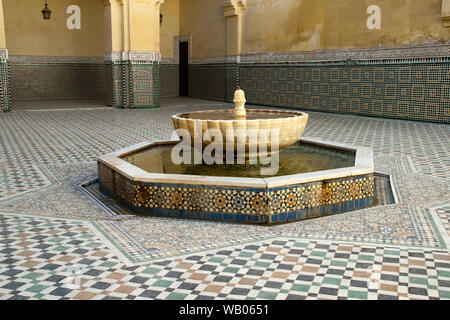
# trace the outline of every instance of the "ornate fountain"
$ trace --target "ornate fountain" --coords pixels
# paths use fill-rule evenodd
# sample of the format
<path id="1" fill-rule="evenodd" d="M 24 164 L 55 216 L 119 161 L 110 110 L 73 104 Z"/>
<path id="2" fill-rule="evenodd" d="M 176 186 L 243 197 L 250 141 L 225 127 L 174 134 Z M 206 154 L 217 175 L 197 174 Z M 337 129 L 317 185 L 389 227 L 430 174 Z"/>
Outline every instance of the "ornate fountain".
<path id="1" fill-rule="evenodd" d="M 217 130 L 221 133 L 222 137 L 228 137 L 232 135 L 234 150 L 237 151 L 237 143 L 240 141 L 245 141 L 247 158 L 250 150 L 260 150 L 260 146 L 263 142 L 267 147 L 269 154 L 272 150 L 272 144 L 273 140 L 272 133 L 276 132 L 277 152 L 292 145 L 300 140 L 306 126 L 308 119 L 308 114 L 302 112 L 292 111 L 284 111 L 264 109 L 258 109 L 246 110 L 245 107 L 246 100 L 244 91 L 238 87 L 234 95 L 234 109 L 224 110 L 212 110 L 186 113 L 174 115 L 172 118 L 175 129 L 184 129 L 188 131 L 192 140 L 191 142 L 194 146 L 194 140 L 199 138 L 196 128 L 201 128 L 201 134 L 208 130 Z M 212 141 L 202 139 L 203 149 Z M 251 135 L 249 133 L 252 129 L 256 135 L 256 139 L 250 139 Z M 223 139 L 223 150 L 226 150 L 226 145 L 227 139 Z M 259 135 L 264 129 L 267 133 L 267 136 Z"/>
<path id="2" fill-rule="evenodd" d="M 241 164 L 176 164 L 173 160 L 173 151 L 181 144 L 179 139 L 171 141 L 147 141 L 98 158 L 99 188 L 137 213 L 158 217 L 185 218 L 240 223 L 275 224 L 309 219 L 371 207 L 374 197 L 374 170 L 372 149 L 322 141 L 317 139 L 301 139 L 308 119 L 308 114 L 296 111 L 284 111 L 265 109 L 245 110 L 245 93 L 238 88 L 234 96 L 235 109 L 201 111 L 179 114 L 172 117 L 175 129 L 185 129 L 193 146 L 201 138 L 200 149 L 205 150 L 213 141 L 202 137 L 209 128 L 228 139 L 221 141 L 224 151 L 228 141 L 234 153 L 238 150 L 240 142 L 245 144 L 245 158 L 253 154 L 249 151 L 259 153 L 266 143 L 270 155 L 274 155 L 278 166 L 276 172 L 268 175 L 262 174 L 265 164 L 245 162 Z M 249 139 L 251 131 L 258 133 L 253 139 Z M 269 131 L 267 136 L 258 134 Z"/>

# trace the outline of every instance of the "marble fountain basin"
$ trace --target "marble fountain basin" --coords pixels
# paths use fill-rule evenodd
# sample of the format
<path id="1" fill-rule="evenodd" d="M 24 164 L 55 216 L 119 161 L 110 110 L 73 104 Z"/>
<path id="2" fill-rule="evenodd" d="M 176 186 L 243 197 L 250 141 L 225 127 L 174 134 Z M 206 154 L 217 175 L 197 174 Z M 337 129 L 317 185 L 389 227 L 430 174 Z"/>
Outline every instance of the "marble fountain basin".
<path id="1" fill-rule="evenodd" d="M 201 132 L 202 138 L 206 131 L 211 129 L 218 130 L 223 138 L 223 150 L 226 150 L 226 143 L 229 135 L 232 134 L 230 141 L 234 141 L 234 151 L 241 135 L 245 142 L 245 146 L 247 154 L 253 146 L 255 150 L 259 150 L 261 139 L 260 132 L 266 130 L 266 139 L 264 143 L 267 147 L 269 153 L 272 149 L 273 138 L 276 138 L 278 142 L 278 150 L 286 148 L 299 141 L 305 129 L 308 119 L 308 114 L 296 111 L 284 111 L 264 109 L 260 110 L 256 109 L 247 109 L 245 117 L 239 118 L 234 115 L 234 110 L 230 109 L 224 110 L 215 110 L 201 111 L 179 114 L 172 116 L 172 119 L 175 129 L 184 129 L 189 132 L 191 139 L 191 145 L 194 145 L 196 136 Z M 253 140 L 248 138 L 248 132 L 252 130 L 257 134 L 256 139 Z M 203 148 L 212 143 L 202 139 Z M 273 130 L 278 133 L 278 137 L 272 137 Z"/>
<path id="2" fill-rule="evenodd" d="M 98 162 L 99 183 L 101 191 L 110 195 L 137 214 L 168 218 L 184 218 L 239 223 L 262 224 L 267 225 L 298 221 L 352 211 L 372 206 L 374 198 L 374 174 L 373 153 L 371 148 L 357 147 L 314 139 L 302 138 L 280 152 L 280 168 L 277 174 L 270 176 L 259 176 L 258 171 L 246 165 L 229 167 L 205 166 L 178 166 L 171 163 L 169 154 L 171 149 L 180 141 L 153 141 L 145 142 L 99 157 Z"/>

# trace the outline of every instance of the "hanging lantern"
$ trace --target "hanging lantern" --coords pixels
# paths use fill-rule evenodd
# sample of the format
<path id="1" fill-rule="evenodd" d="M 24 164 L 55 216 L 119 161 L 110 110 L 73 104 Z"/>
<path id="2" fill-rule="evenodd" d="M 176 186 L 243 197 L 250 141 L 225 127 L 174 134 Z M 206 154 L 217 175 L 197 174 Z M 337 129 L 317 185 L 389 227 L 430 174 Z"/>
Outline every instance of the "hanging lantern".
<path id="1" fill-rule="evenodd" d="M 160 27 L 162 25 L 163 21 L 163 15 L 164 14 L 160 13 Z"/>
<path id="2" fill-rule="evenodd" d="M 45 3 L 45 7 L 42 11 L 43 16 L 44 20 L 49 20 L 51 19 L 51 15 L 52 11 L 48 8 L 47 1 Z"/>

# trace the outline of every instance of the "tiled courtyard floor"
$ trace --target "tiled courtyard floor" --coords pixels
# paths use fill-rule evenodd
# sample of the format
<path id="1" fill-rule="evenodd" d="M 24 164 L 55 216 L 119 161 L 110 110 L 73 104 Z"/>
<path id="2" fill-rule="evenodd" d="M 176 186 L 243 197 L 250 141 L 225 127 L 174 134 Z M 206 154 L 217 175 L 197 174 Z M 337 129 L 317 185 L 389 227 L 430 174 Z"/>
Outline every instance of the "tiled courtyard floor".
<path id="1" fill-rule="evenodd" d="M 145 140 L 157 140 L 170 138 L 172 127 L 170 115 L 184 111 L 231 106 L 223 103 L 174 99 L 159 109 L 135 110 L 97 109 L 27 112 L 23 111 L 0 115 L 0 299 L 246 299 L 450 299 L 450 125 L 445 125 L 329 114 L 310 112 L 310 120 L 303 136 L 374 148 L 376 170 L 391 175 L 397 203 L 393 204 L 309 221 L 269 227 L 116 215 L 86 192 L 79 184 L 96 178 L 96 157 Z"/>

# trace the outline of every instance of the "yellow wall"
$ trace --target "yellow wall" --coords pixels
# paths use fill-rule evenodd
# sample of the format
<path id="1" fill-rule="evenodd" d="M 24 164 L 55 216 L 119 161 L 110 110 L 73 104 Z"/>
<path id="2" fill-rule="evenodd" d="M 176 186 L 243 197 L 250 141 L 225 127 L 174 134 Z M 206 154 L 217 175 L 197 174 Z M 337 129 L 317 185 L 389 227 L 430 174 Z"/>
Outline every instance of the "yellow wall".
<path id="1" fill-rule="evenodd" d="M 441 6 L 442 0 L 363 0 L 343 0 L 337 1 L 325 0 L 327 4 L 323 36 L 323 48 L 358 47 L 395 46 L 434 42 L 438 40 L 446 42 L 450 39 L 450 28 L 442 27 L 441 12 Z M 367 15 L 365 11 L 370 3 L 379 5 L 382 11 L 382 30 L 367 30 L 366 23 Z M 337 19 L 333 19 L 334 12 L 338 12 Z M 354 22 L 348 24 L 344 21 Z"/>
<path id="2" fill-rule="evenodd" d="M 1 0 L 0 2 L 0 49 L 5 49 L 6 47 L 6 36 L 4 26 L 4 21 L 3 8 L 3 4 Z"/>
<path id="3" fill-rule="evenodd" d="M 441 0 L 247 0 L 247 8 L 244 12 L 244 30 L 243 53 L 260 52 L 286 52 L 341 48 L 363 48 L 383 46 L 396 46 L 432 42 L 438 40 L 446 42 L 450 39 L 450 28 L 443 28 L 441 18 Z M 372 4 L 379 5 L 382 11 L 382 30 L 368 30 L 366 23 L 368 16 L 366 12 L 367 7 Z"/>
<path id="4" fill-rule="evenodd" d="M 358 48 L 405 45 L 440 41 L 447 42 L 450 38 L 450 28 L 443 28 L 441 18 L 441 0 L 247 0 L 247 7 L 243 14 L 243 30 L 242 53 L 261 52 L 286 52 L 343 48 Z M 103 57 L 106 47 L 112 47 L 105 39 L 104 8 L 100 0 L 57 0 L 49 1 L 49 8 L 53 11 L 51 21 L 44 21 L 42 17 L 43 1 L 33 0 L 3 0 L 7 48 L 11 55 L 74 56 L 90 56 Z M 141 0 L 134 0 L 136 4 L 133 9 L 130 27 L 142 33 L 132 35 L 128 42 L 136 50 L 147 50 L 158 47 L 159 38 L 163 58 L 173 58 L 173 37 L 179 35 L 191 35 L 191 58 L 226 56 L 226 22 L 220 0 L 166 0 L 161 7 L 164 18 L 160 37 L 155 37 L 148 28 L 148 15 L 142 13 L 139 7 Z M 368 30 L 366 26 L 367 15 L 366 10 L 369 4 L 378 4 L 382 10 L 382 30 Z M 72 4 L 81 6 L 82 30 L 68 30 L 66 26 L 66 8 Z"/>
<path id="5" fill-rule="evenodd" d="M 65 0 L 49 1 L 49 7 L 52 12 L 52 20 L 44 20 L 41 13 L 44 7 L 43 1 L 29 0 L 3 0 L 7 46 L 10 55 L 66 56 L 82 56 L 103 57 L 105 50 L 104 17 L 104 8 L 100 0 Z M 66 26 L 67 15 L 66 10 L 68 6 L 74 4 L 81 7 L 81 30 L 68 30 Z"/>
<path id="6" fill-rule="evenodd" d="M 221 1 L 211 0 L 180 0 L 180 35 L 191 35 L 192 42 L 191 45 L 191 57 L 196 58 L 207 57 L 226 56 L 226 22 L 221 4 Z"/>
<path id="7" fill-rule="evenodd" d="M 247 7 L 244 13 L 243 21 L 244 25 L 243 30 L 244 34 L 243 41 L 243 53 L 256 52 L 283 52 L 320 49 L 321 45 L 321 39 L 323 23 L 323 0 L 247 0 Z"/>
<path id="8" fill-rule="evenodd" d="M 180 0 L 165 0 L 164 4 L 161 7 L 161 12 L 164 16 L 163 21 L 161 28 L 161 36 L 160 46 L 161 54 L 162 58 L 173 58 L 173 45 L 174 37 L 179 35 L 180 25 L 179 20 L 180 22 L 179 8 L 180 10 Z"/>

